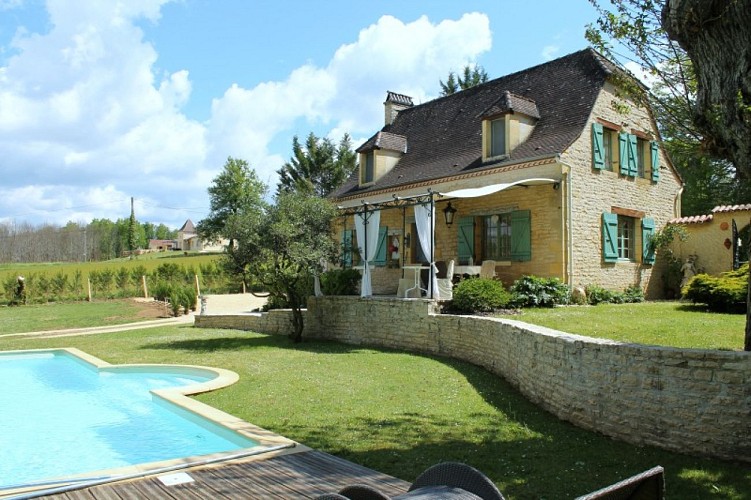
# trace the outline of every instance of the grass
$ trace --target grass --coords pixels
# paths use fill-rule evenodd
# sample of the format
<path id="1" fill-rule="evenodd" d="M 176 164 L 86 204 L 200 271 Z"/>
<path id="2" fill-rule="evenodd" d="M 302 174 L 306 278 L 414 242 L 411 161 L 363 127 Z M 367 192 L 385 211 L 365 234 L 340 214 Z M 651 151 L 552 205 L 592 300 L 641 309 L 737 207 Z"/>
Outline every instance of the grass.
<path id="1" fill-rule="evenodd" d="M 745 316 L 740 314 L 729 314 L 708 312 L 701 307 L 679 302 L 644 302 L 636 304 L 602 304 L 595 306 L 572 306 L 551 308 L 525 309 L 521 315 L 506 315 L 500 316 L 580 335 L 626 342 L 686 348 L 732 350 L 742 350 L 744 343 Z"/>
<path id="2" fill-rule="evenodd" d="M 409 481 L 432 464 L 450 459 L 468 463 L 488 474 L 508 498 L 573 498 L 659 464 L 665 467 L 669 498 L 751 498 L 751 472 L 748 465 L 690 457 L 653 448 L 632 446 L 577 428 L 532 405 L 505 381 L 467 363 L 382 349 L 373 349 L 321 341 L 292 344 L 286 338 L 229 330 L 214 330 L 183 327 L 164 328 L 60 339 L 0 339 L 1 349 L 74 346 L 112 363 L 184 363 L 224 367 L 238 372 L 241 380 L 231 387 L 198 396 L 200 400 L 294 440 Z"/>
<path id="3" fill-rule="evenodd" d="M 14 307 L 4 306 L 0 307 L 0 337 L 7 334 L 37 331 L 44 331 L 71 328 L 78 328 L 126 323 L 143 320 L 139 313 L 141 309 L 132 301 L 126 299 L 92 303 L 82 302 L 30 305 Z"/>

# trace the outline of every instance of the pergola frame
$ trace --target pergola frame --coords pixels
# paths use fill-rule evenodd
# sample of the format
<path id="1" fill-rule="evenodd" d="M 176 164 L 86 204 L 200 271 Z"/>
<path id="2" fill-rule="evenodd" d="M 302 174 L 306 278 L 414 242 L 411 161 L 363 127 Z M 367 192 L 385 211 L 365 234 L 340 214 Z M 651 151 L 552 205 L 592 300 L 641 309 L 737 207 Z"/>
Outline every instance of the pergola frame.
<path id="1" fill-rule="evenodd" d="M 430 213 L 435 218 L 435 204 L 436 198 L 444 198 L 443 194 L 435 192 L 428 188 L 427 193 L 413 196 L 403 197 L 392 195 L 393 199 L 380 202 L 368 202 L 363 200 L 361 206 L 343 207 L 337 207 L 339 212 L 338 217 L 345 217 L 344 229 L 347 230 L 346 221 L 346 217 L 352 215 L 356 216 L 362 214 L 363 223 L 366 227 L 369 222 L 369 212 L 391 209 L 402 209 L 402 235 L 406 235 L 406 209 L 418 205 L 425 205 L 429 204 L 431 208 Z M 430 239 L 430 260 L 429 265 L 434 265 L 435 259 L 435 220 L 430 225 L 431 230 Z M 406 256 L 406 252 L 402 250 L 402 278 Z M 430 286 L 430 298 L 433 299 L 435 294 L 434 286 Z M 367 230 L 364 236 L 364 245 L 367 252 Z M 370 258 L 366 254 L 365 258 Z"/>

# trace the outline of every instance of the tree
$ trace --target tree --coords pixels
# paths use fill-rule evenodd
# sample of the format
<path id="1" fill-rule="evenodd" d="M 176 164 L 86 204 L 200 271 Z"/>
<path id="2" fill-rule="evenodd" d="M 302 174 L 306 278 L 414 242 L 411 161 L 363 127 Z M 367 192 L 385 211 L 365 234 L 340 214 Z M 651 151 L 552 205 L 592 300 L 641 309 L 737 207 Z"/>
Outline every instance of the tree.
<path id="1" fill-rule="evenodd" d="M 131 197 L 131 211 L 128 224 L 127 235 L 127 247 L 130 252 L 130 256 L 132 259 L 134 250 L 138 247 L 139 226 L 135 216 L 133 204 L 133 200 Z"/>
<path id="2" fill-rule="evenodd" d="M 453 94 L 461 90 L 465 90 L 488 81 L 488 75 L 482 66 L 475 64 L 473 68 L 467 65 L 464 68 L 461 76 L 457 76 L 453 71 L 450 71 L 446 82 L 440 81 L 441 91 L 440 95 L 445 96 Z"/>
<path id="3" fill-rule="evenodd" d="M 255 171 L 251 169 L 246 161 L 229 157 L 222 170 L 213 180 L 212 184 L 208 189 L 210 200 L 210 214 L 196 224 L 196 231 L 203 241 L 218 241 L 225 237 L 229 239 L 229 247 L 233 247 L 234 241 L 233 235 L 228 230 L 228 225 L 231 218 L 249 211 L 254 211 L 263 204 L 263 200 L 267 187 L 257 176 Z"/>
<path id="4" fill-rule="evenodd" d="M 235 269 L 250 270 L 245 275 L 250 276 L 253 285 L 257 285 L 268 291 L 271 297 L 281 301 L 292 309 L 293 330 L 289 337 L 296 342 L 301 342 L 304 325 L 302 310 L 312 290 L 312 277 L 323 270 L 321 262 L 334 261 L 337 246 L 330 234 L 331 223 L 336 214 L 335 207 L 327 200 L 310 193 L 290 191 L 277 194 L 275 205 L 269 205 L 262 211 L 246 213 L 233 219 L 234 233 L 237 237 L 237 248 L 227 255 Z"/>
<path id="5" fill-rule="evenodd" d="M 610 10 L 598 0 L 589 0 L 601 14 L 595 24 L 588 26 L 586 36 L 592 45 L 611 59 L 627 63 L 633 61 L 648 72 L 651 88 L 638 84 L 631 78 L 620 78 L 619 85 L 633 100 L 649 106 L 654 111 L 665 149 L 684 180 L 686 188 L 682 197 L 682 213 L 686 215 L 707 214 L 715 205 L 743 203 L 751 197 L 751 186 L 743 182 L 734 164 L 706 149 L 704 133 L 691 121 L 696 98 L 696 77 L 692 61 L 680 45 L 668 37 L 660 21 L 665 0 L 609 0 Z"/>
<path id="6" fill-rule="evenodd" d="M 692 62 L 696 75 L 696 102 L 693 108 L 693 122 L 704 135 L 706 148 L 719 156 L 731 161 L 743 183 L 751 182 L 751 67 L 751 0 L 720 1 L 716 0 L 666 0 L 662 13 L 662 25 L 670 38 L 680 44 Z M 751 352 L 751 274 L 750 272 L 747 294 L 747 310 L 744 349 Z M 746 247 L 751 244 L 750 237 Z"/>
<path id="7" fill-rule="evenodd" d="M 356 154 L 353 150 L 350 136 L 345 133 L 337 146 L 328 138 L 318 138 L 311 132 L 306 139 L 305 146 L 301 145 L 297 136 L 293 137 L 293 156 L 278 171 L 280 178 L 277 192 L 298 191 L 315 194 L 321 197 L 325 197 L 339 187 L 349 177 L 356 167 Z"/>

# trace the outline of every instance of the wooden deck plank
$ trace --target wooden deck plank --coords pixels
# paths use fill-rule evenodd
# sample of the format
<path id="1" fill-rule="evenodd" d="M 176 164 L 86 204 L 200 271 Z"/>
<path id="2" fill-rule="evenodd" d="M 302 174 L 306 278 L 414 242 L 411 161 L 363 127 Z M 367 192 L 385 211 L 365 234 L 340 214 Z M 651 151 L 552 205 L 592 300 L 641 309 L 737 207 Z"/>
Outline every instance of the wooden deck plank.
<path id="1" fill-rule="evenodd" d="M 265 460 L 231 463 L 186 471 L 195 481 L 166 487 L 156 476 L 118 483 L 106 484 L 60 494 L 41 497 L 50 500 L 125 500 L 149 498 L 183 500 L 221 499 L 274 498 L 292 499 L 299 498 L 314 498 L 321 494 L 337 492 L 344 486 L 357 483 L 371 485 L 391 497 L 407 491 L 409 483 L 325 453 L 313 450 L 273 457 Z"/>

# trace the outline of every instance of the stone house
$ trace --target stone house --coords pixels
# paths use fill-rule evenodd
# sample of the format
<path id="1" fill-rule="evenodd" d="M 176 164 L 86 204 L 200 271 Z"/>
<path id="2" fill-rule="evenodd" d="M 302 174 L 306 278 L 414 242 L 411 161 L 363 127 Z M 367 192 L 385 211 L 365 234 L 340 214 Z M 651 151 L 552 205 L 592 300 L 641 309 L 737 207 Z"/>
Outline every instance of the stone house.
<path id="1" fill-rule="evenodd" d="M 658 264 L 649 244 L 650 235 L 680 215 L 681 179 L 660 145 L 653 114 L 618 90 L 617 81 L 628 74 L 594 50 L 588 49 L 416 106 L 408 96 L 388 92 L 385 104 L 385 126 L 358 148 L 359 168 L 330 198 L 341 208 L 335 231 L 346 249 L 351 241 L 355 252 L 343 252 L 342 265 L 356 265 L 368 247 L 368 272 L 373 294 L 396 294 L 405 265 L 453 261 L 459 274 L 474 274 L 482 262 L 488 261 L 505 286 L 524 275 L 556 277 L 573 286 L 597 285 L 617 291 L 636 284 L 652 298 L 660 295 Z M 371 235 L 365 246 L 356 228 Z M 412 207 L 425 207 L 427 227 L 419 210 Z"/>
<path id="2" fill-rule="evenodd" d="M 176 245 L 175 249 L 185 251 L 214 252 L 223 252 L 225 247 L 230 242 L 226 238 L 218 242 L 204 242 L 199 236 L 192 221 L 189 218 L 178 231 L 176 241 Z"/>

